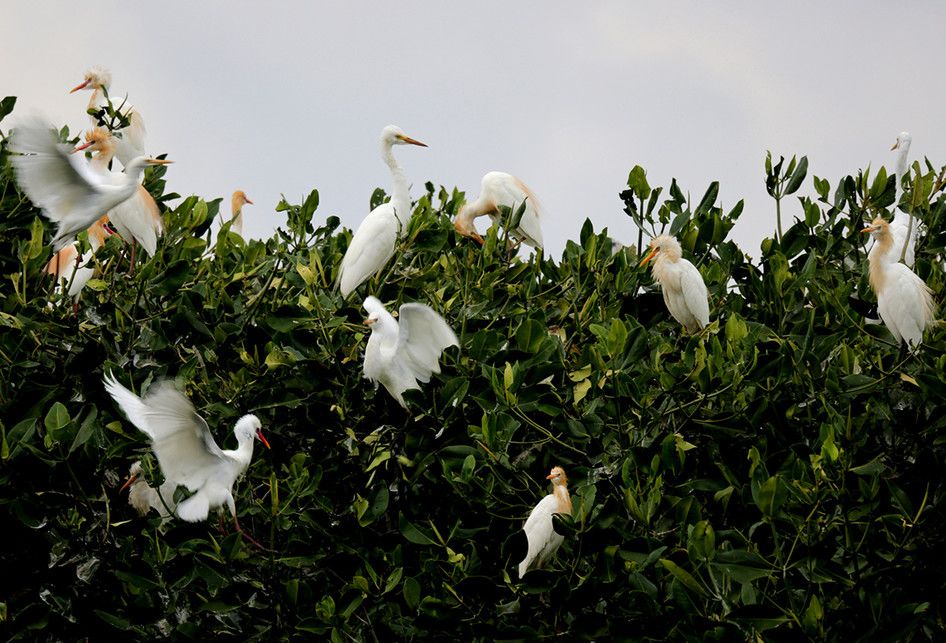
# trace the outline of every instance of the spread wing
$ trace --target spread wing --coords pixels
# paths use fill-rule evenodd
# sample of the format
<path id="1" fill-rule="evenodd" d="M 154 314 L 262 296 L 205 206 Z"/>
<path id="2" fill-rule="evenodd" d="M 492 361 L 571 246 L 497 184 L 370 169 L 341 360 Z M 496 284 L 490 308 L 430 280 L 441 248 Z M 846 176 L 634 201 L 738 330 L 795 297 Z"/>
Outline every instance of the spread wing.
<path id="1" fill-rule="evenodd" d="M 69 146 L 60 144 L 56 133 L 49 125 L 38 119 L 31 119 L 18 126 L 11 135 L 11 148 L 24 155 L 12 157 L 19 185 L 35 205 L 41 208 L 45 216 L 58 224 L 55 248 L 57 250 L 71 242 L 76 233 L 87 228 L 103 214 L 101 205 L 104 178 L 91 169 L 84 156 L 69 153 Z"/>
<path id="2" fill-rule="evenodd" d="M 449 346 L 460 346 L 457 337 L 441 316 L 428 306 L 417 303 L 406 303 L 399 308 L 399 332 L 397 353 L 402 362 L 417 379 L 423 382 L 429 381 L 431 373 L 440 373 L 438 361 L 443 350 Z"/>
<path id="3" fill-rule="evenodd" d="M 106 390 L 116 402 L 129 420 L 141 431 L 153 440 L 154 436 L 147 423 L 147 409 L 139 396 L 135 394 L 120 384 L 110 371 L 104 378 Z"/>

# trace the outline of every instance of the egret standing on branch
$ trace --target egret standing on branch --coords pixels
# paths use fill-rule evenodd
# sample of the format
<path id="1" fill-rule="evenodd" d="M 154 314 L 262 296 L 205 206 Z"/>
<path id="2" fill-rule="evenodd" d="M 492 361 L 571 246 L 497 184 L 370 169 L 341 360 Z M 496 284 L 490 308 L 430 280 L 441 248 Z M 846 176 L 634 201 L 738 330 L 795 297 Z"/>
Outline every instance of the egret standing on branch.
<path id="1" fill-rule="evenodd" d="M 407 136 L 398 126 L 390 125 L 383 129 L 381 139 L 382 158 L 390 170 L 393 184 L 390 201 L 380 205 L 370 212 L 358 227 L 344 256 L 339 270 L 338 283 L 342 295 L 347 298 L 350 293 L 372 275 L 381 270 L 393 256 L 398 236 L 411 217 L 411 202 L 407 178 L 394 156 L 392 149 L 394 145 L 409 144 L 424 147 L 428 145 Z"/>
<path id="2" fill-rule="evenodd" d="M 133 196 L 139 187 L 140 178 L 146 165 L 164 165 L 172 162 L 140 156 L 131 161 L 124 172 L 100 172 L 92 168 L 83 156 L 72 154 L 69 146 L 60 144 L 55 129 L 38 119 L 32 119 L 15 128 L 11 136 L 10 148 L 22 155 L 11 158 L 19 185 L 35 205 L 43 210 L 43 215 L 59 225 L 52 241 L 53 250 L 57 252 L 74 240 L 77 233 L 88 228 L 104 214 Z"/>
<path id="3" fill-rule="evenodd" d="M 232 194 L 231 205 L 232 220 L 230 230 L 243 238 L 243 228 L 242 209 L 245 204 L 254 204 L 242 190 L 237 190 Z"/>
<path id="4" fill-rule="evenodd" d="M 519 563 L 518 570 L 520 579 L 530 570 L 542 567 L 554 554 L 564 540 L 563 536 L 555 532 L 552 517 L 555 513 L 571 515 L 572 505 L 567 486 L 567 478 L 563 469 L 556 465 L 547 477 L 553 483 L 553 493 L 546 496 L 534 507 L 523 527 L 528 541 L 527 556 Z"/>
<path id="5" fill-rule="evenodd" d="M 665 303 L 672 317 L 684 326 L 687 333 L 694 334 L 709 324 L 708 291 L 699 270 L 689 261 L 683 258 L 680 244 L 670 235 L 661 235 L 651 240 L 650 251 L 641 262 L 641 267 L 653 259 L 652 272 L 655 279 L 660 283 Z"/>
<path id="6" fill-rule="evenodd" d="M 110 232 L 106 226 L 108 222 L 107 216 L 103 216 L 88 228 L 88 241 L 92 249 L 80 256 L 78 244 L 72 244 L 63 248 L 52 257 L 45 268 L 46 272 L 55 277 L 57 290 L 63 289 L 68 285 L 68 296 L 78 301 L 81 291 L 92 277 L 94 273 L 94 268 L 87 265 L 96 251 L 103 245 Z"/>
<path id="7" fill-rule="evenodd" d="M 898 342 L 904 341 L 913 349 L 919 348 L 924 330 L 933 319 L 933 303 L 931 291 L 920 277 L 905 265 L 899 262 L 890 225 L 882 217 L 878 217 L 862 232 L 870 232 L 875 241 L 869 256 L 869 278 L 870 284 L 877 297 L 879 315 L 890 332 Z"/>
<path id="8" fill-rule="evenodd" d="M 254 415 L 245 415 L 238 420 L 234 430 L 238 445 L 236 450 L 222 450 L 215 441 L 205 420 L 198 414 L 190 401 L 167 380 L 152 386 L 142 399 L 119 383 L 111 373 L 105 377 L 105 388 L 136 427 L 148 436 L 165 480 L 173 485 L 185 487 L 194 494 L 176 506 L 175 514 L 185 521 L 194 522 L 206 520 L 211 509 L 226 506 L 232 515 L 236 528 L 255 544 L 261 546 L 241 529 L 238 519 L 232 491 L 233 484 L 247 469 L 252 459 L 254 440 L 258 438 L 268 449 L 270 445 L 262 433 L 260 420 Z"/>
<path id="9" fill-rule="evenodd" d="M 87 106 L 87 110 L 99 110 L 104 104 L 105 95 L 111 83 L 111 74 L 107 69 L 97 66 L 93 66 L 84 75 L 83 82 L 71 89 L 69 93 L 74 93 L 81 90 L 89 90 L 92 92 Z M 93 125 L 97 124 L 95 117 L 93 115 L 92 120 Z"/>
<path id="10" fill-rule="evenodd" d="M 543 242 L 539 204 L 531 190 L 518 178 L 507 173 L 494 171 L 486 174 L 482 179 L 480 195 L 475 201 L 465 204 L 460 210 L 453 224 L 459 234 L 472 238 L 482 245 L 483 239 L 476 230 L 474 220 L 478 217 L 488 214 L 494 222 L 500 223 L 500 206 L 506 206 L 515 214 L 524 203 L 525 208 L 517 227 L 509 232 L 511 238 L 535 248 L 542 248 Z"/>
<path id="11" fill-rule="evenodd" d="M 429 381 L 432 373 L 440 373 L 438 361 L 443 350 L 450 346 L 460 346 L 456 335 L 441 316 L 428 306 L 417 303 L 405 303 L 399 309 L 400 323 L 388 312 L 377 298 L 369 295 L 362 305 L 369 314 L 364 323 L 372 329 L 366 348 L 363 369 L 364 377 L 375 383 L 380 382 L 402 407 L 408 408 L 401 394 L 408 389 L 420 389 L 418 381 L 425 383 Z"/>

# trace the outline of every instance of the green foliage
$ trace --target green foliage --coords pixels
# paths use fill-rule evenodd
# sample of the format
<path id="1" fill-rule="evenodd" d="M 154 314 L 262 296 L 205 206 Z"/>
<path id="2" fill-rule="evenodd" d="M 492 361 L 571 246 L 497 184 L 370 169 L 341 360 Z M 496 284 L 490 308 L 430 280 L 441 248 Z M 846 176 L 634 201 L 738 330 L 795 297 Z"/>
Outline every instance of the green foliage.
<path id="1" fill-rule="evenodd" d="M 87 636 L 293 638 L 387 640 L 452 636 L 462 640 L 564 636 L 570 639 L 942 639 L 945 427 L 946 334 L 937 322 L 917 356 L 900 352 L 882 326 L 865 326 L 849 302 L 868 299 L 861 228 L 868 217 L 894 204 L 886 172 L 845 177 L 835 187 L 815 176 L 816 199 L 801 197 L 799 219 L 775 239 L 766 239 L 755 264 L 727 236 L 743 207 L 718 208 L 715 182 L 693 206 L 674 180 L 667 191 L 648 185 L 643 168 L 633 168 L 624 197 L 626 211 L 643 230 L 675 234 L 708 283 L 713 321 L 700 335 L 686 337 L 668 315 L 633 247 L 612 255 L 610 239 L 587 222 L 560 258 L 509 259 L 494 226 L 481 247 L 455 235 L 450 222 L 463 195 L 426 184 L 392 265 L 363 289 L 388 302 L 425 301 L 446 316 L 463 344 L 446 352 L 444 370 L 420 391 L 409 391 L 410 413 L 360 377 L 366 336 L 358 297 L 345 302 L 332 287 L 350 236 L 335 217 L 320 220 L 315 190 L 298 204 L 280 202 L 289 224 L 264 242 L 222 232 L 212 245 L 207 231 L 220 203 L 191 196 L 163 213 L 166 231 L 156 254 L 127 275 L 120 240 L 112 237 L 95 257 L 101 271 L 85 290 L 77 314 L 40 274 L 50 254 L 43 218 L 15 188 L 4 143 L 0 157 L 0 522 L 7 546 L 0 550 L 0 622 L 10 638 L 80 639 Z M 148 446 L 103 390 L 102 375 L 111 368 L 139 389 L 160 377 L 177 377 L 224 444 L 239 413 L 259 414 L 274 449 L 258 454 L 237 491 L 241 524 L 268 548 L 263 552 L 213 525 L 137 516 L 117 492 L 128 467 Z M 574 514 L 554 520 L 566 540 L 550 567 L 517 580 L 515 567 L 526 551 L 521 522 L 548 489 L 543 478 L 554 464 L 564 466 L 571 480 Z M 917 270 L 943 301 L 944 176 L 916 165 L 901 200 L 927 229 L 917 249 Z M 797 192 L 808 169 L 805 161 L 766 168 L 776 198 Z M 161 173 L 145 183 L 160 203 L 167 202 Z M 146 458 L 145 475 L 156 482 L 160 474 Z"/>

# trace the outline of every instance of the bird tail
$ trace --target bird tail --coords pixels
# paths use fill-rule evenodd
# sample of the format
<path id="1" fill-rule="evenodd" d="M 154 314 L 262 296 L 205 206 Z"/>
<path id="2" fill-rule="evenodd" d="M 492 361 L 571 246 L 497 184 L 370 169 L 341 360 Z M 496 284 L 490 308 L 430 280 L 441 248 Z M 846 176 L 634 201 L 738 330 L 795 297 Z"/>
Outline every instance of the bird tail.
<path id="1" fill-rule="evenodd" d="M 178 505 L 176 512 L 179 518 L 189 522 L 199 522 L 207 519 L 210 508 L 209 498 L 205 489 L 202 489 Z"/>

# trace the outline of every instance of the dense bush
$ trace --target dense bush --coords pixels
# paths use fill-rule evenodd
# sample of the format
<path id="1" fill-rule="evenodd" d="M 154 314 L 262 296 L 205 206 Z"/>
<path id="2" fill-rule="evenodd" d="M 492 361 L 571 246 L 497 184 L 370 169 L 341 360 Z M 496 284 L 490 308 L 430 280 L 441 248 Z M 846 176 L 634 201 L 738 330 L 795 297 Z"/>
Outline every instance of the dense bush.
<path id="1" fill-rule="evenodd" d="M 50 254 L 48 224 L 16 189 L 5 145 L 0 150 L 0 520 L 0 625 L 11 638 L 73 640 L 102 633 L 137 638 L 231 635 L 254 639 L 312 636 L 342 640 L 534 638 L 788 640 L 803 638 L 940 639 L 944 636 L 945 533 L 946 332 L 936 322 L 916 356 L 896 346 L 882 325 L 865 325 L 859 308 L 874 299 L 867 285 L 863 225 L 873 214 L 894 208 L 894 178 L 863 172 L 841 179 L 832 193 L 828 181 L 814 177 L 814 197 L 784 202 L 806 179 L 808 161 L 767 163 L 768 182 L 784 222 L 795 211 L 799 217 L 752 262 L 727 236 L 740 214 L 775 224 L 774 212 L 721 211 L 714 183 L 694 206 L 675 182 L 666 191 L 648 186 L 643 169 L 634 167 L 622 197 L 632 225 L 676 235 L 710 287 L 712 324 L 697 336 L 685 336 L 667 313 L 650 275 L 637 265 L 642 240 L 613 254 L 611 240 L 588 222 L 560 258 L 507 259 L 503 238 L 492 228 L 483 247 L 455 235 L 450 222 L 464 195 L 427 184 L 390 268 L 360 291 L 392 303 L 421 300 L 445 315 L 463 345 L 446 353 L 444 371 L 420 392 L 409 392 L 410 413 L 360 377 L 366 334 L 359 296 L 345 302 L 331 286 L 351 235 L 335 217 L 320 218 L 315 190 L 301 204 L 279 203 L 289 222 L 266 242 L 207 232 L 221 202 L 189 197 L 164 212 L 166 233 L 155 256 L 128 273 L 121 240 L 113 236 L 96 257 L 102 273 L 84 290 L 77 314 L 40 273 Z M 257 453 L 236 499 L 242 523 L 268 550 L 257 550 L 227 527 L 137 516 L 117 492 L 130 464 L 148 445 L 103 390 L 102 375 L 110 369 L 138 391 L 160 377 L 177 377 L 226 448 L 236 417 L 250 410 L 260 416 L 274 449 Z M 551 568 L 516 579 L 515 567 L 526 549 L 520 526 L 531 508 L 548 490 L 544 477 L 554 464 L 569 473 L 575 515 L 555 522 L 566 540 Z M 943 173 L 916 163 L 901 199 L 925 224 L 915 268 L 942 302 L 946 237 Z M 149 169 L 145 184 L 161 203 L 168 202 L 162 169 Z"/>

